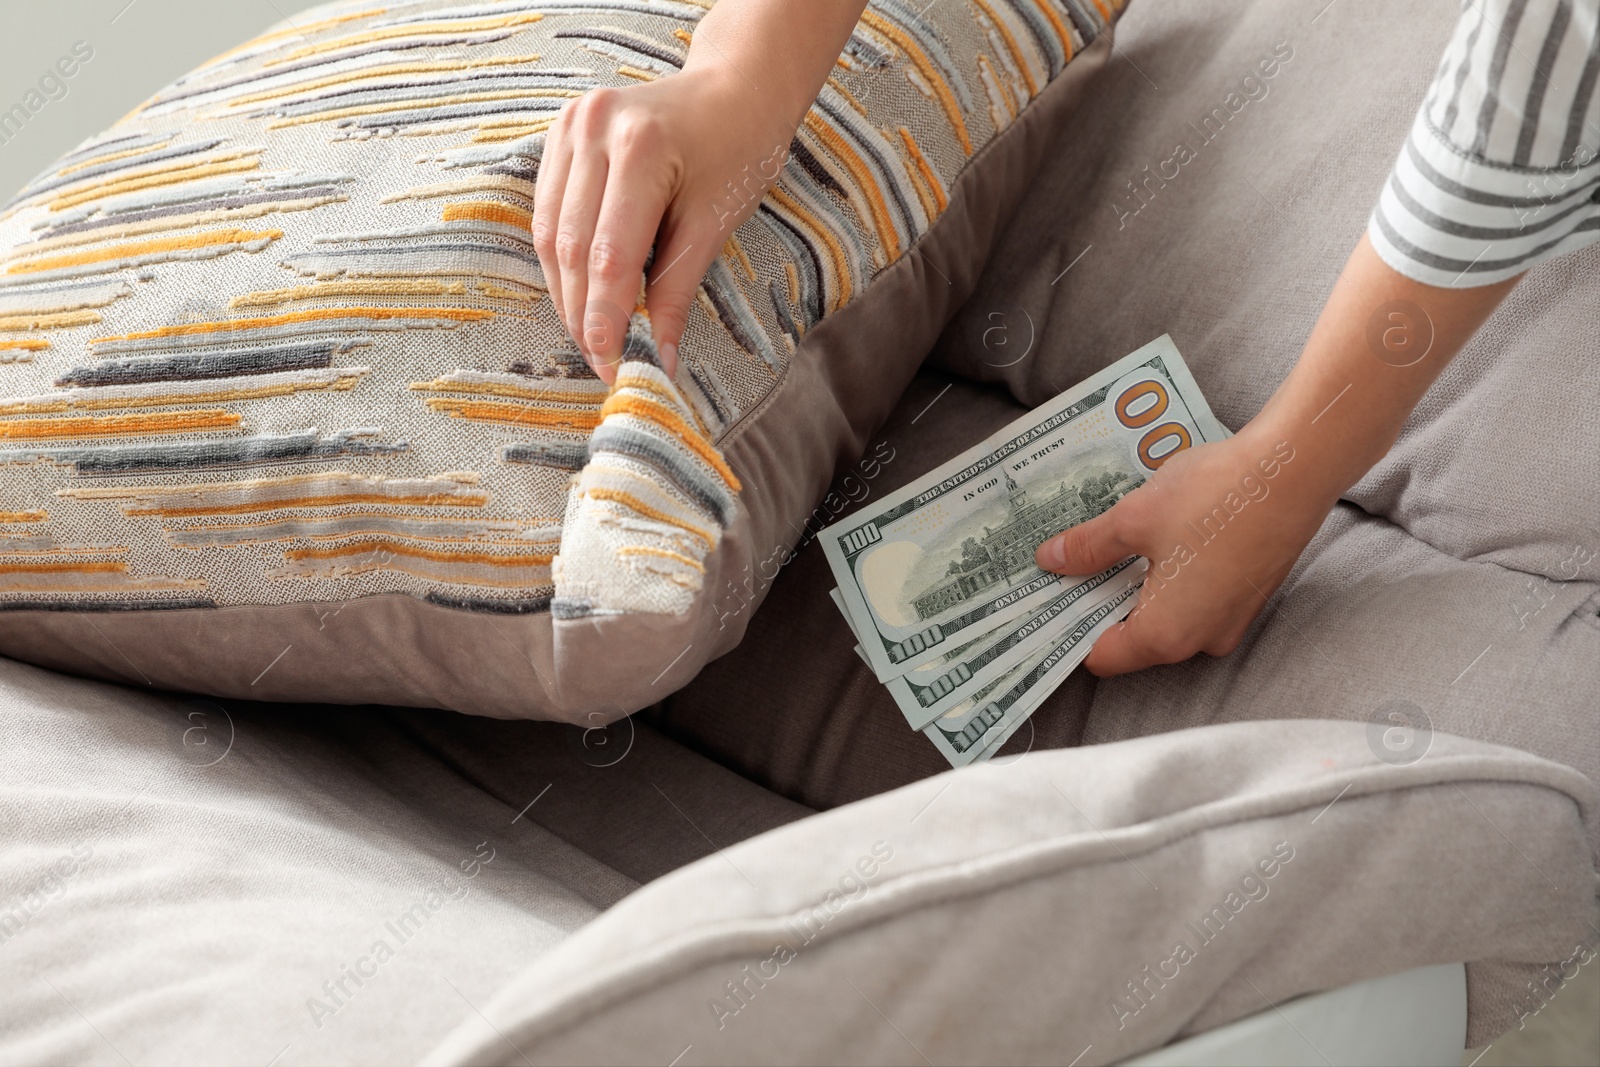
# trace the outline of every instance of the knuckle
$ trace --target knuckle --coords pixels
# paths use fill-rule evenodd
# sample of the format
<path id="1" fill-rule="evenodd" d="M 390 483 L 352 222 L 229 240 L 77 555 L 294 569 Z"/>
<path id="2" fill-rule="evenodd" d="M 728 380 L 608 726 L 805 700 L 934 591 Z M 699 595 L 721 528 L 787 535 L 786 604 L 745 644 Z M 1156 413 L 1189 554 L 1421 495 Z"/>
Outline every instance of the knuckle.
<path id="1" fill-rule="evenodd" d="M 1086 524 L 1070 528 L 1064 533 L 1061 545 L 1062 559 L 1069 561 L 1076 561 L 1087 558 L 1092 558 L 1097 554 L 1095 550 L 1096 542 L 1094 535 L 1095 531 L 1087 530 Z"/>
<path id="2" fill-rule="evenodd" d="M 681 301 L 673 296 L 650 302 L 649 315 L 653 329 L 658 334 L 682 329 L 686 319 L 686 311 Z"/>
<path id="3" fill-rule="evenodd" d="M 1124 506 L 1124 502 L 1119 502 L 1099 518 L 1111 545 L 1118 548 L 1130 546 L 1136 534 L 1137 524 L 1131 509 Z"/>
<path id="4" fill-rule="evenodd" d="M 608 236 L 596 237 L 591 247 L 589 254 L 589 269 L 591 276 L 603 282 L 621 282 L 628 274 L 628 265 L 625 257 L 617 242 Z"/>
<path id="5" fill-rule="evenodd" d="M 1061 555 L 1066 558 L 1071 558 L 1074 553 L 1082 549 L 1084 545 L 1081 526 L 1073 526 L 1057 534 L 1045 538 L 1039 547 L 1046 548 L 1053 543 L 1058 548 Z"/>
<path id="6" fill-rule="evenodd" d="M 558 153 L 558 149 L 563 151 L 567 149 L 566 141 L 572 135 L 575 119 L 580 114 L 581 99 L 569 101 L 556 112 L 554 120 L 547 132 L 541 161 L 555 158 Z"/>
<path id="7" fill-rule="evenodd" d="M 611 87 L 599 87 L 592 90 L 572 106 L 573 120 L 587 135 L 594 135 L 602 132 L 609 121 L 620 91 Z"/>
<path id="8" fill-rule="evenodd" d="M 557 233 L 554 243 L 556 258 L 561 267 L 566 270 L 577 270 L 584 264 L 585 256 L 583 247 L 578 235 L 569 230 L 563 230 Z"/>
<path id="9" fill-rule="evenodd" d="M 670 343 L 675 344 L 680 340 L 686 325 L 686 314 L 674 307 L 663 306 L 651 310 L 650 319 L 653 336 L 658 343 Z"/>
<path id="10" fill-rule="evenodd" d="M 620 150 L 647 150 L 659 142 L 661 135 L 661 129 L 659 121 L 655 116 L 632 110 L 620 115 L 614 123 L 615 129 L 614 141 Z"/>
<path id="11" fill-rule="evenodd" d="M 556 227 L 546 218 L 536 215 L 532 223 L 532 239 L 541 257 L 546 257 L 555 251 L 555 241 Z"/>

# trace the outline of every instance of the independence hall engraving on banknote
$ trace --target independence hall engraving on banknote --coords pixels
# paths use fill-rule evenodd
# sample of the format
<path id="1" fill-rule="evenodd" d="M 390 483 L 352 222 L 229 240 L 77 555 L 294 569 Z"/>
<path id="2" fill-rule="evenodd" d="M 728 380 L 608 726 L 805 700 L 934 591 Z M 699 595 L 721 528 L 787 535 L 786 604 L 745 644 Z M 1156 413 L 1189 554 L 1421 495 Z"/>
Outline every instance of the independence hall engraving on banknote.
<path id="1" fill-rule="evenodd" d="M 968 538 L 962 543 L 962 559 L 951 563 L 945 578 L 912 601 L 919 618 L 928 619 L 996 584 L 1033 567 L 1036 545 L 1061 530 L 1102 513 L 1142 482 L 1118 471 L 1088 478 L 1082 486 L 1061 484 L 1053 495 L 1031 502 L 1027 491 L 1019 486 L 1007 471 L 1003 471 L 1009 500 L 1007 519 L 995 528 L 985 527 L 982 539 Z"/>

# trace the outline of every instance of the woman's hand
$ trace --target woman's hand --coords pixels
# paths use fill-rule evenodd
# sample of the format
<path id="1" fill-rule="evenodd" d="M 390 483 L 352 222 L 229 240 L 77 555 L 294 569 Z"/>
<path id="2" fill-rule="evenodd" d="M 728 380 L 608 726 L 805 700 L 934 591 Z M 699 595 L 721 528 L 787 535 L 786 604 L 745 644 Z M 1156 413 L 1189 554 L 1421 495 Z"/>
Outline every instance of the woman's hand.
<path id="1" fill-rule="evenodd" d="M 1085 662 L 1092 674 L 1107 676 L 1186 659 L 1201 651 L 1218 657 L 1232 651 L 1330 511 L 1338 495 L 1311 488 L 1316 479 L 1299 477 L 1307 462 L 1288 441 L 1248 427 L 1236 437 L 1176 454 L 1147 482 L 1099 516 L 1041 544 L 1036 559 L 1046 570 L 1076 575 L 1097 573 L 1134 554 L 1148 558 L 1150 566 L 1134 612 L 1099 639 Z"/>
<path id="2" fill-rule="evenodd" d="M 724 0 L 699 21 L 682 71 L 638 86 L 596 89 L 565 107 L 546 135 L 536 188 L 532 235 L 550 293 L 562 321 L 589 363 L 603 379 L 613 382 L 646 262 L 654 248 L 645 300 L 658 350 L 668 375 L 676 371 L 677 348 L 702 277 L 738 225 L 752 213 L 783 167 L 796 127 L 819 94 L 867 0 Z"/>
<path id="3" fill-rule="evenodd" d="M 547 134 L 537 185 L 533 235 L 550 293 L 562 321 L 590 365 L 607 381 L 613 380 L 648 255 L 655 249 L 647 290 L 647 308 L 663 365 L 669 375 L 675 373 L 677 346 L 702 277 L 736 226 L 751 214 L 784 163 L 794 126 L 788 115 L 763 106 L 732 72 L 702 69 L 623 89 L 596 89 L 566 108 Z"/>
<path id="4" fill-rule="evenodd" d="M 1101 636 L 1085 662 L 1092 674 L 1107 676 L 1183 660 L 1201 651 L 1220 656 L 1232 651 L 1342 494 L 1391 448 L 1412 409 L 1441 371 L 1515 285 L 1516 278 L 1477 288 L 1446 289 L 1415 282 L 1386 265 L 1363 235 L 1345 267 L 1295 367 L 1260 413 L 1233 438 L 1179 453 L 1109 511 L 1043 543 L 1035 558 L 1047 570 L 1076 575 L 1096 573 L 1133 554 L 1151 561 L 1138 606 L 1127 619 Z"/>

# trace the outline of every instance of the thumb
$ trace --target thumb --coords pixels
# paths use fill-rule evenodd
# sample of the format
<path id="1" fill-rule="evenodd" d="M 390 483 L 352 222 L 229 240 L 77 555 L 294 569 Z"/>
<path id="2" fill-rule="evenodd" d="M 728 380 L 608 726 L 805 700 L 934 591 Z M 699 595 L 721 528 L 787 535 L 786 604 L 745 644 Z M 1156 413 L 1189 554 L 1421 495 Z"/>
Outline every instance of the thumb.
<path id="1" fill-rule="evenodd" d="M 678 361 L 678 346 L 687 323 L 688 314 L 706 271 L 720 247 L 713 241 L 696 241 L 679 229 L 657 248 L 646 286 L 646 304 L 663 369 L 669 378 L 676 375 Z"/>
<path id="2" fill-rule="evenodd" d="M 1125 503 L 1121 501 L 1101 515 L 1072 527 L 1041 544 L 1036 551 L 1036 563 L 1045 570 L 1068 575 L 1091 575 L 1107 569 L 1126 558 L 1140 553 L 1127 530 Z"/>

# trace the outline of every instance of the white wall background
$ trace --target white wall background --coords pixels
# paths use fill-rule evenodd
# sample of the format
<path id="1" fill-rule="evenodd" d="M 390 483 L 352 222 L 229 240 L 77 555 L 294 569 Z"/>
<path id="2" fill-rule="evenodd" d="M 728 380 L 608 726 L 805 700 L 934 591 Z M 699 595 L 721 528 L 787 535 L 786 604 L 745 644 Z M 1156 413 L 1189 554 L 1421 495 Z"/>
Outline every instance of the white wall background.
<path id="1" fill-rule="evenodd" d="M 15 106 L 39 105 L 20 128 L 14 122 L 0 127 L 0 203 L 81 140 L 105 129 L 158 89 L 207 60 L 280 21 L 292 19 L 314 4 L 307 0 L 119 0 L 0 0 L 0 117 Z M 94 53 L 70 78 L 61 77 L 56 62 L 71 54 L 76 42 L 84 42 Z"/>

